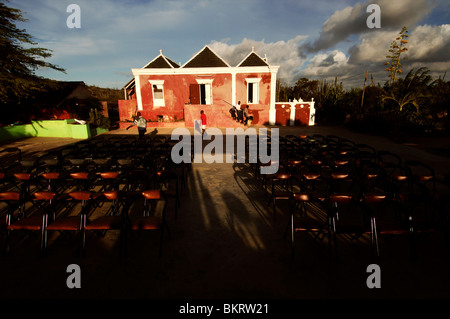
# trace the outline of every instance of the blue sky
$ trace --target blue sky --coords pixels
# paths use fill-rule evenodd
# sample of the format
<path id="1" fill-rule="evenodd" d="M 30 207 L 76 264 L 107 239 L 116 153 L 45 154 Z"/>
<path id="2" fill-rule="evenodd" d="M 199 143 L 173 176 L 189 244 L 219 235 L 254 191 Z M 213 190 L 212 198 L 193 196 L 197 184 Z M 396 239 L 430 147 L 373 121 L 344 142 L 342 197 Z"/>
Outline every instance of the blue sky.
<path id="1" fill-rule="evenodd" d="M 142 67 L 158 55 L 159 51 L 176 62 L 183 64 L 207 44 L 231 65 L 236 65 L 253 49 L 262 56 L 266 55 L 270 64 L 280 66 L 278 76 L 284 83 L 291 84 L 301 77 L 332 80 L 336 77 L 348 87 L 362 86 L 366 69 L 377 83 L 383 84 L 387 77 L 383 64 L 390 44 L 404 25 L 408 27 L 410 37 L 409 50 L 403 63 L 406 72 L 413 67 L 427 66 L 435 77 L 443 76 L 450 68 L 450 5 L 447 0 L 378 0 L 374 1 L 332 0 L 149 0 L 11 0 L 5 5 L 22 10 L 24 16 L 28 21 L 18 25 L 32 35 L 39 46 L 53 50 L 53 56 L 47 60 L 67 70 L 66 74 L 46 69 L 37 70 L 37 74 L 53 79 L 69 81 L 83 81 L 89 85 L 114 88 L 120 88 L 132 78 L 131 69 Z M 367 6 L 372 3 L 379 4 L 381 11 L 381 29 L 369 29 L 366 24 L 368 15 Z M 81 12 L 81 28 L 67 28 L 66 21 L 70 14 L 66 9 L 72 3 L 79 5 Z"/>

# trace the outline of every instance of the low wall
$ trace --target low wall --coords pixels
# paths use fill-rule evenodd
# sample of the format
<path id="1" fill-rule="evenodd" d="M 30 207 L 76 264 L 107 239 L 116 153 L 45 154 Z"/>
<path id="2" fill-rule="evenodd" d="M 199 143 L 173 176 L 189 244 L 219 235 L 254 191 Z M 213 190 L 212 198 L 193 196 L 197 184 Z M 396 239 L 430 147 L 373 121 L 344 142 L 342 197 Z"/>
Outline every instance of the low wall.
<path id="1" fill-rule="evenodd" d="M 194 127 L 194 121 L 200 119 L 200 111 L 204 109 L 207 119 L 207 127 L 239 127 L 243 126 L 233 121 L 229 112 L 230 106 L 214 105 L 185 105 L 184 111 L 185 117 L 185 127 Z M 249 108 L 249 114 L 253 116 L 252 125 L 267 125 L 269 122 L 269 112 L 267 107 L 255 106 L 251 105 Z"/>
<path id="2" fill-rule="evenodd" d="M 118 100 L 119 119 L 122 121 L 131 120 L 135 115 L 137 111 L 137 100 L 132 99 L 134 100 Z"/>
<path id="3" fill-rule="evenodd" d="M 178 109 L 176 110 L 163 108 L 150 109 L 138 110 L 137 105 L 137 100 L 118 100 L 119 116 L 120 121 L 125 122 L 133 119 L 137 112 L 140 112 L 143 117 L 147 120 L 155 121 L 156 122 L 159 118 L 159 116 L 165 116 L 169 118 L 171 122 L 177 122 L 177 120 L 182 120 L 184 117 L 183 109 Z"/>
<path id="4" fill-rule="evenodd" d="M 56 120 L 34 121 L 30 124 L 19 125 L 0 127 L 0 141 L 4 141 L 13 139 L 29 137 L 59 137 L 79 139 L 86 139 L 91 137 L 108 131 L 107 129 L 97 128 L 91 128 L 89 124 L 82 125 L 77 123 L 72 118 L 67 120 Z"/>
<path id="5" fill-rule="evenodd" d="M 310 126 L 315 124 L 315 115 L 314 100 L 310 101 L 312 102 L 297 101 L 296 100 L 292 102 L 276 102 L 275 107 L 276 116 L 275 125 L 286 126 Z"/>
<path id="6" fill-rule="evenodd" d="M 238 125 L 232 121 L 229 111 L 230 105 L 211 105 L 185 104 L 182 110 L 167 112 L 144 110 L 140 111 L 143 117 L 153 122 L 148 122 L 148 127 L 178 127 L 182 126 L 189 127 L 194 127 L 194 121 L 200 119 L 200 112 L 203 108 L 207 117 L 207 124 L 211 127 L 232 127 Z M 275 119 L 274 125 L 287 126 L 309 126 L 315 124 L 315 115 L 314 100 L 307 102 L 300 99 L 287 102 L 275 102 L 275 109 L 270 109 L 269 106 L 257 105 L 250 105 L 249 112 L 253 117 L 252 125 L 269 125 L 271 112 Z M 126 121 L 131 120 L 137 111 L 137 100 L 119 100 L 119 107 L 120 119 L 119 128 L 127 128 L 131 123 Z M 160 113 L 169 117 L 170 122 L 156 122 Z M 179 119 L 184 118 L 184 122 L 180 121 L 173 121 L 174 118 Z"/>
<path id="7" fill-rule="evenodd" d="M 150 128 L 168 128 L 185 127 L 185 122 L 183 121 L 178 121 L 174 122 L 147 122 L 147 127 Z M 132 125 L 132 122 L 119 122 L 119 128 L 124 129 L 125 129 L 131 125 Z"/>

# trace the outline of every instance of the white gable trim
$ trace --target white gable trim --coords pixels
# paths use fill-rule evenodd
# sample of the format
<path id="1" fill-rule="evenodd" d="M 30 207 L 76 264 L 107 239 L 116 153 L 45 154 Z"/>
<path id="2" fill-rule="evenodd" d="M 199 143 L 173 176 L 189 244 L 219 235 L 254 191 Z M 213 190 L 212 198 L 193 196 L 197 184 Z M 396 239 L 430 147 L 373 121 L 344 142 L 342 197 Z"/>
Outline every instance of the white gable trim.
<path id="1" fill-rule="evenodd" d="M 261 66 L 257 67 L 223 67 L 201 68 L 191 68 L 153 69 L 132 69 L 133 75 L 160 75 L 183 74 L 202 75 L 227 74 L 236 73 L 234 74 L 247 73 L 277 73 L 279 66 Z"/>
<path id="2" fill-rule="evenodd" d="M 152 60 L 146 64 L 143 68 L 145 68 L 156 60 L 160 57 L 162 57 L 166 62 L 171 69 L 174 69 L 173 65 L 172 65 L 162 53 L 162 50 L 160 50 L 160 54 L 157 56 Z"/>
<path id="3" fill-rule="evenodd" d="M 255 52 L 253 50 L 252 48 L 252 50 L 237 66 L 237 67 L 241 67 L 239 66 L 246 60 L 248 59 L 251 54 L 257 54 L 255 55 L 267 64 L 269 65 L 268 62 Z"/>

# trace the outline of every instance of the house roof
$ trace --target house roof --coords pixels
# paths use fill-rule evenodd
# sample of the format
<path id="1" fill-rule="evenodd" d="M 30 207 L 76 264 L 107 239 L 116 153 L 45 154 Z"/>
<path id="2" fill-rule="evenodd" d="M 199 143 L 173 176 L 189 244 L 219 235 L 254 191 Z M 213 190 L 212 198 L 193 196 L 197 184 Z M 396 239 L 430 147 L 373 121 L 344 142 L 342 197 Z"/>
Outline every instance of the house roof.
<path id="1" fill-rule="evenodd" d="M 41 96 L 48 100 L 47 101 L 55 106 L 59 105 L 65 100 L 69 98 L 77 98 L 73 94 L 77 88 L 83 88 L 83 97 L 88 96 L 92 96 L 92 94 L 89 90 L 86 85 L 83 81 L 54 81 Z"/>
<path id="2" fill-rule="evenodd" d="M 231 66 L 207 45 L 206 45 L 191 58 L 191 59 L 181 66 L 162 54 L 162 50 L 160 50 L 160 54 L 139 70 L 151 69 L 155 69 L 155 72 L 160 73 L 165 73 L 165 70 L 160 71 L 156 69 L 172 69 L 195 68 L 215 68 L 213 67 L 231 68 Z M 251 51 L 236 67 L 270 67 L 266 57 L 262 58 L 255 52 L 253 46 Z M 123 88 L 131 88 L 135 85 L 133 77 Z M 147 72 L 153 73 L 153 71 L 142 71 Z"/>
<path id="3" fill-rule="evenodd" d="M 162 54 L 162 50 L 160 50 L 160 54 L 146 65 L 142 68 L 179 68 L 180 66 L 176 63 L 167 57 Z"/>
<path id="4" fill-rule="evenodd" d="M 226 62 L 211 49 L 207 45 L 182 66 L 184 68 L 209 67 L 230 67 L 230 65 Z"/>
<path id="5" fill-rule="evenodd" d="M 56 106 L 60 105 L 66 100 L 73 99 L 78 100 L 76 99 L 85 100 L 98 100 L 93 94 L 86 84 L 82 81 L 76 81 L 72 82 L 59 82 L 59 88 L 57 88 L 52 92 L 48 92 L 55 96 L 55 102 L 60 101 Z"/>
<path id="6" fill-rule="evenodd" d="M 131 80 L 121 88 L 124 89 L 133 88 L 135 85 L 135 78 L 131 78 L 133 79 L 129 79 Z"/>
<path id="7" fill-rule="evenodd" d="M 263 59 L 256 53 L 255 53 L 253 47 L 252 50 L 238 65 L 238 67 L 258 66 L 267 66 L 269 65 L 266 60 L 267 59 Z"/>
<path id="8" fill-rule="evenodd" d="M 58 107 L 65 101 L 74 99 L 75 100 L 98 100 L 93 94 L 87 85 L 82 81 L 61 81 L 49 80 L 46 84 L 42 91 L 33 95 L 28 102 L 31 105 L 38 105 L 42 108 L 54 107 Z"/>

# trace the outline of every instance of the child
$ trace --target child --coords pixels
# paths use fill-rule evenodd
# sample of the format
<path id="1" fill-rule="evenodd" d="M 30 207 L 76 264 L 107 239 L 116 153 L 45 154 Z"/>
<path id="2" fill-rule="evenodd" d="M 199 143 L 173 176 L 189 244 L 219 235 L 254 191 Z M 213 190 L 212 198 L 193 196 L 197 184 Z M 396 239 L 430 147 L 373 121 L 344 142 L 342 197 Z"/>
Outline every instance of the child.
<path id="1" fill-rule="evenodd" d="M 201 113 L 202 129 L 202 135 L 203 137 L 206 127 L 207 121 L 206 116 L 203 110 L 202 109 L 200 113 Z"/>
<path id="2" fill-rule="evenodd" d="M 147 121 L 142 117 L 140 112 L 137 112 L 137 117 L 133 123 L 133 124 L 126 128 L 127 130 L 132 127 L 132 126 L 137 125 L 138 130 L 139 134 L 139 138 L 143 138 L 146 132 L 147 128 Z"/>

